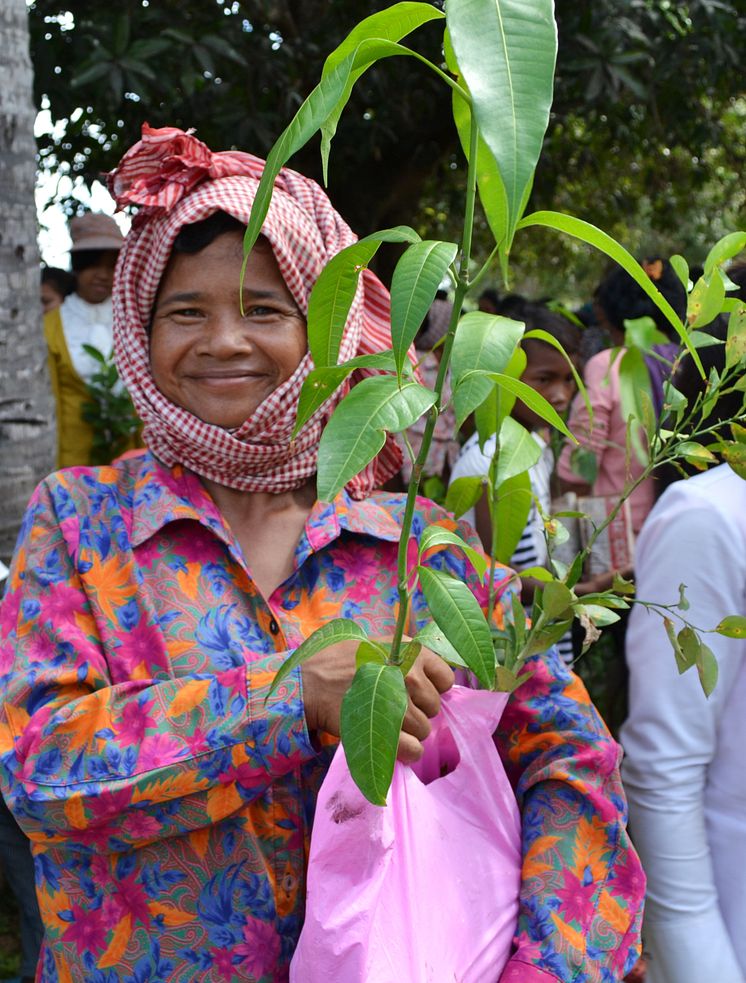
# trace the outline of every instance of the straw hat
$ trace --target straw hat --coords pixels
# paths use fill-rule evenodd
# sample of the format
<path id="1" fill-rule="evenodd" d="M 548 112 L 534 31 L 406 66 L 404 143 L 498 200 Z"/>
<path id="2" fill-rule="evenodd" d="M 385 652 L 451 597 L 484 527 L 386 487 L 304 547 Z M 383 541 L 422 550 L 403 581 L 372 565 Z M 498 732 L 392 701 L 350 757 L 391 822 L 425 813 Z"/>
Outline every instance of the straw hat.
<path id="1" fill-rule="evenodd" d="M 71 219 L 69 226 L 70 235 L 72 240 L 71 252 L 86 250 L 120 250 L 123 244 L 124 238 L 115 220 L 109 216 L 101 213 L 88 213 L 82 216 Z"/>

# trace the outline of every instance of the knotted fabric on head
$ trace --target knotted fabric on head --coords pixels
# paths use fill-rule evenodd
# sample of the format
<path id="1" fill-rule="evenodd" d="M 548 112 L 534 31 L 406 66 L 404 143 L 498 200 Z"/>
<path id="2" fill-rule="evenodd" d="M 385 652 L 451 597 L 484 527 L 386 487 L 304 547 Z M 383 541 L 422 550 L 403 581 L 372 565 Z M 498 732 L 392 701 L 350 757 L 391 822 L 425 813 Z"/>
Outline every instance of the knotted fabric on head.
<path id="1" fill-rule="evenodd" d="M 143 439 L 152 452 L 167 465 L 181 464 L 204 477 L 241 491 L 278 493 L 300 487 L 316 473 L 318 447 L 323 428 L 348 386 L 341 387 L 291 440 L 301 385 L 314 365 L 308 352 L 292 376 L 268 396 L 238 429 L 231 431 L 205 422 L 169 400 L 157 389 L 150 367 L 148 330 L 157 293 L 178 232 L 220 210 L 247 224 L 265 161 L 241 152 L 214 153 L 192 135 L 175 128 L 154 129 L 144 123 L 141 141 L 129 150 L 107 180 L 119 207 L 129 204 L 140 206 L 119 257 L 114 286 L 114 345 L 117 367 L 144 424 Z M 280 271 L 301 312 L 307 316 L 309 294 L 323 267 L 337 253 L 357 240 L 317 183 L 291 170 L 283 169 L 277 178 L 262 233 L 272 247 Z M 374 274 L 363 270 L 342 338 L 339 361 L 391 348 L 389 293 Z M 347 486 L 354 498 L 363 498 L 399 470 L 402 455 L 391 436 L 376 459 Z M 353 382 L 375 371 L 356 372 Z"/>

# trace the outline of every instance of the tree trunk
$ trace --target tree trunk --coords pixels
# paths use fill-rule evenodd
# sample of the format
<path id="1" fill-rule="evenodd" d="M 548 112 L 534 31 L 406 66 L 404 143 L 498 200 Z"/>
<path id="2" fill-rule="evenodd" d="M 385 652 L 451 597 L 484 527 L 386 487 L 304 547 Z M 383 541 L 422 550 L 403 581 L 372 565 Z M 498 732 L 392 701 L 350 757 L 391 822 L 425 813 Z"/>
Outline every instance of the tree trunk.
<path id="1" fill-rule="evenodd" d="M 23 512 L 35 484 L 52 469 L 54 437 L 52 397 L 47 374 L 45 345 L 42 332 L 39 293 L 39 262 L 34 194 L 35 176 L 34 111 L 32 103 L 32 73 L 30 57 L 26 0 L 2 0 L 0 7 L 0 207 L 0 559 L 9 559 Z"/>

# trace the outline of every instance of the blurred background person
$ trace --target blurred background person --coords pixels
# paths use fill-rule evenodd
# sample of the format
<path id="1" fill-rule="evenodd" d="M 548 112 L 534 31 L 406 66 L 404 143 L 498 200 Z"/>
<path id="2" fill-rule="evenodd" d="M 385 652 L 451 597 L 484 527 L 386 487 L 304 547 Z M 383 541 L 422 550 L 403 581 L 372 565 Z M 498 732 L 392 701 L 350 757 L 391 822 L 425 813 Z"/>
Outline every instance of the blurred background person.
<path id="1" fill-rule="evenodd" d="M 57 468 L 90 464 L 93 439 L 93 426 L 82 417 L 83 406 L 90 397 L 87 384 L 102 363 L 85 351 L 85 345 L 92 346 L 107 357 L 112 351 L 112 294 L 115 264 L 124 239 L 114 219 L 103 214 L 90 213 L 72 219 L 70 223 L 71 247 L 71 264 L 76 286 L 58 308 L 52 310 L 44 317 L 44 331 L 48 349 L 50 374 L 56 403 L 58 439 Z"/>
<path id="2" fill-rule="evenodd" d="M 619 496 L 629 480 L 639 478 L 645 467 L 633 452 L 627 460 L 627 423 L 623 416 L 620 376 L 620 364 L 624 349 L 615 357 L 615 351 L 625 343 L 625 321 L 645 317 L 651 318 L 660 332 L 668 338 L 668 343 L 653 346 L 653 354 L 644 357 L 650 376 L 654 409 L 659 413 L 662 403 L 662 386 L 680 349 L 674 328 L 641 287 L 621 267 L 617 267 L 601 281 L 594 294 L 594 307 L 598 324 L 608 332 L 614 348 L 603 350 L 589 359 L 585 366 L 584 380 L 593 412 L 592 427 L 584 401 L 576 396 L 571 408 L 568 427 L 580 442 L 580 449 L 595 456 L 595 480 L 591 482 L 578 474 L 573 465 L 577 451 L 571 441 L 566 441 L 559 459 L 557 471 L 564 488 L 582 495 Z M 654 258 L 641 263 L 647 274 L 680 318 L 685 317 L 687 296 L 683 285 L 667 260 Z M 654 481 L 649 477 L 637 487 L 630 497 L 632 531 L 638 532 L 654 501 Z"/>
<path id="3" fill-rule="evenodd" d="M 43 315 L 59 307 L 67 296 L 75 289 L 75 281 L 72 274 L 60 268 L 55 267 L 43 266 L 41 270 L 40 297 Z"/>

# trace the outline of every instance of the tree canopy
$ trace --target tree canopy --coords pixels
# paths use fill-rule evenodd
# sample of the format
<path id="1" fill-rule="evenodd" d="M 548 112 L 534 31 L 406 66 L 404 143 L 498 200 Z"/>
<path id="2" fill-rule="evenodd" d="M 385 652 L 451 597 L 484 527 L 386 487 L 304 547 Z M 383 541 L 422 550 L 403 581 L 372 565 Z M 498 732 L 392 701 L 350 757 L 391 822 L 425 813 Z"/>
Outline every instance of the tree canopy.
<path id="1" fill-rule="evenodd" d="M 741 177 L 745 149 L 746 85 L 741 67 L 746 60 L 746 17 L 735 0 L 600 0 L 590 5 L 557 0 L 560 47 L 553 112 L 533 195 L 536 207 L 562 207 L 619 234 L 633 249 L 683 249 L 696 261 L 710 240 L 742 218 L 746 209 Z M 389 3 L 357 0 L 219 0 L 173 6 L 138 0 L 120 3 L 115 14 L 100 0 L 34 0 L 29 9 L 37 106 L 47 106 L 54 121 L 68 121 L 38 142 L 41 166 L 92 181 L 115 164 L 122 152 L 138 138 L 141 123 L 190 127 L 213 149 L 235 147 L 264 154 L 318 78 L 326 55 L 361 18 Z M 367 72 L 341 121 L 328 186 L 336 205 L 360 233 L 411 220 L 447 231 L 450 213 L 460 196 L 457 142 L 448 111 L 449 91 L 435 77 L 409 59 L 393 58 Z M 545 289 L 597 271 L 571 246 L 547 245 L 536 236 L 518 247 L 518 271 L 541 279 Z M 321 179 L 319 156 L 315 146 L 305 149 L 290 165 Z M 442 60 L 435 31 L 418 32 L 415 46 L 434 61 Z"/>

